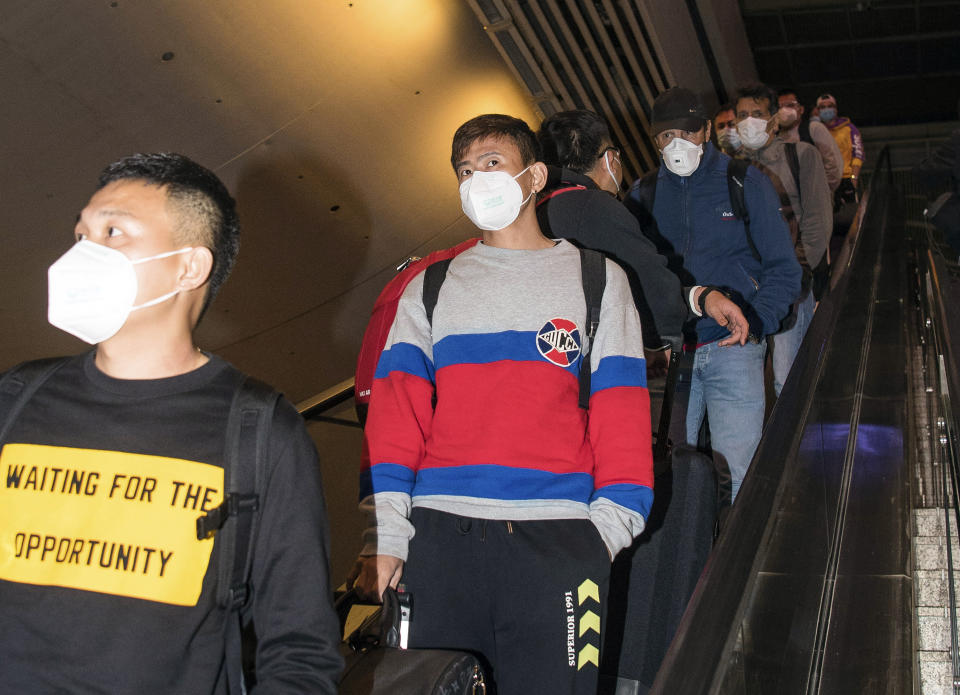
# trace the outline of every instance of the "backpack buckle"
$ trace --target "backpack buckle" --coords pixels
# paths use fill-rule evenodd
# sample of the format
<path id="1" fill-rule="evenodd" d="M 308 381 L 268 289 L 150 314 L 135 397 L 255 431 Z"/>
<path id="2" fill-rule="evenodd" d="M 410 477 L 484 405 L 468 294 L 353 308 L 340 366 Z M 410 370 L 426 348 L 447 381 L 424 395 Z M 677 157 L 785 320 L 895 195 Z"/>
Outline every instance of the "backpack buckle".
<path id="1" fill-rule="evenodd" d="M 235 610 L 245 606 L 250 594 L 248 585 L 244 583 L 232 586 L 230 588 L 227 596 L 228 606 L 231 610 Z"/>
<path id="2" fill-rule="evenodd" d="M 259 503 L 257 494 L 228 494 L 220 505 L 210 510 L 196 519 L 196 534 L 198 540 L 204 540 L 213 536 L 224 524 L 228 517 L 237 515 L 245 511 L 257 511 Z"/>

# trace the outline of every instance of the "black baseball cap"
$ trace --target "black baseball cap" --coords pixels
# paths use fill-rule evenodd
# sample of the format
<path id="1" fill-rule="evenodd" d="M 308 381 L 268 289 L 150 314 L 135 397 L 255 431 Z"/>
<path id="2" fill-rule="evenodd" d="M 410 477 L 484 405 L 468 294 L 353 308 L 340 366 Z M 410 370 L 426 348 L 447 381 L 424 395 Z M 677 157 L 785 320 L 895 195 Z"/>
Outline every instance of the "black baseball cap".
<path id="1" fill-rule="evenodd" d="M 698 96 L 688 89 L 681 87 L 673 87 L 659 94 L 653 105 L 651 123 L 651 129 L 654 136 L 666 130 L 679 129 L 690 131 L 698 131 L 709 119 L 705 109 Z"/>

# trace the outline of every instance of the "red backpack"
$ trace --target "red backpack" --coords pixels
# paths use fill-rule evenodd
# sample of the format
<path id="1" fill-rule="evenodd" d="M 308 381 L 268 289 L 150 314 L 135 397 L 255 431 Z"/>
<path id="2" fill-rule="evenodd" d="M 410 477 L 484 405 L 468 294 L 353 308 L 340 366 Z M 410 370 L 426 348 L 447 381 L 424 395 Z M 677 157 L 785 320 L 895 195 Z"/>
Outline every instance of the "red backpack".
<path id="1" fill-rule="evenodd" d="M 365 422 L 371 389 L 379 359 L 395 317 L 400 297 L 411 280 L 433 263 L 452 258 L 472 247 L 479 242 L 480 238 L 471 238 L 453 247 L 436 251 L 421 259 L 411 262 L 384 287 L 374 304 L 370 320 L 364 333 L 355 375 L 355 399 L 357 415 L 362 426 Z"/>

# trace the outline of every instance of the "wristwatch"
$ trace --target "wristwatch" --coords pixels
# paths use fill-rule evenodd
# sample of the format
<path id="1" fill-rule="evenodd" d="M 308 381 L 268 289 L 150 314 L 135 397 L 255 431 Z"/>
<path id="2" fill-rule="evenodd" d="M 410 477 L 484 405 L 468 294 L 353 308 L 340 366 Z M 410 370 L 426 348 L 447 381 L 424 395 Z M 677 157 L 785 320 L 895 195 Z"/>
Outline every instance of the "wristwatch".
<path id="1" fill-rule="evenodd" d="M 729 295 L 720 286 L 705 286 L 697 299 L 697 303 L 702 316 L 706 316 L 705 303 L 707 295 L 714 291 L 720 292 L 729 298 Z"/>

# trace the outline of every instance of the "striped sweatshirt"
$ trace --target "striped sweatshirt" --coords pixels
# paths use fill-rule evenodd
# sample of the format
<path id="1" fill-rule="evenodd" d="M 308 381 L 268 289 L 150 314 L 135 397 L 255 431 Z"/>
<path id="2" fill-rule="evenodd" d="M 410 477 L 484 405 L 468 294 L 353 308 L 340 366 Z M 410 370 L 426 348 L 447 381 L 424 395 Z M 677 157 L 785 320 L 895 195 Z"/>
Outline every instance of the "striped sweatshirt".
<path id="1" fill-rule="evenodd" d="M 362 554 L 387 554 L 406 560 L 408 542 L 415 532 L 408 519 L 412 505 L 469 517 L 504 520 L 591 518 L 613 556 L 642 532 L 653 497 L 651 426 L 640 323 L 624 271 L 608 259 L 600 320 L 592 345 L 584 345 L 586 311 L 578 249 L 564 240 L 549 249 L 513 250 L 479 244 L 452 259 L 430 325 L 422 301 L 423 273 L 410 282 L 402 296 L 374 378 L 365 433 L 371 466 L 360 474 L 361 509 L 369 515 Z M 587 352 L 592 374 L 589 410 L 578 407 L 579 371 L 583 352 Z"/>

